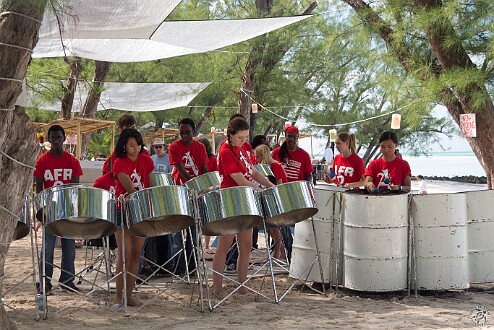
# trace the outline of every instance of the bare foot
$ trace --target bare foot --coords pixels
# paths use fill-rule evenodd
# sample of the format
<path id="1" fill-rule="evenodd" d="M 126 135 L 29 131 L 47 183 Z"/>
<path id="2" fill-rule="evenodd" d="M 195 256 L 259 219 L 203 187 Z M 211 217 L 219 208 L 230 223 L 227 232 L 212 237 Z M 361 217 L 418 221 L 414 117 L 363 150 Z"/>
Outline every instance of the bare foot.
<path id="1" fill-rule="evenodd" d="M 127 306 L 135 307 L 139 307 L 143 305 L 143 303 L 141 301 L 137 300 L 132 297 L 127 297 Z"/>
<path id="2" fill-rule="evenodd" d="M 115 297 L 113 300 L 113 304 L 115 305 L 122 304 L 123 302 L 123 301 L 122 297 Z"/>

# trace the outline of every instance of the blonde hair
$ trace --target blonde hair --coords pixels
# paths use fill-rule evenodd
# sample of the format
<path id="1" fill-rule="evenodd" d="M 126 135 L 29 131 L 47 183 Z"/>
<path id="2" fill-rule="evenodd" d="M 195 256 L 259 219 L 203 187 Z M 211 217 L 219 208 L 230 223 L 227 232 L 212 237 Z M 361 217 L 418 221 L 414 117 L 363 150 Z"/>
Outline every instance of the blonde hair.
<path id="1" fill-rule="evenodd" d="M 262 144 L 258 146 L 257 146 L 254 151 L 256 155 L 256 160 L 261 164 L 266 164 L 271 165 L 274 161 L 271 155 L 271 151 L 267 145 Z"/>
<path id="2" fill-rule="evenodd" d="M 351 134 L 346 132 L 342 132 L 338 134 L 338 138 L 344 142 L 348 142 L 349 144 L 349 148 L 352 153 L 356 153 L 356 139 L 354 134 Z"/>

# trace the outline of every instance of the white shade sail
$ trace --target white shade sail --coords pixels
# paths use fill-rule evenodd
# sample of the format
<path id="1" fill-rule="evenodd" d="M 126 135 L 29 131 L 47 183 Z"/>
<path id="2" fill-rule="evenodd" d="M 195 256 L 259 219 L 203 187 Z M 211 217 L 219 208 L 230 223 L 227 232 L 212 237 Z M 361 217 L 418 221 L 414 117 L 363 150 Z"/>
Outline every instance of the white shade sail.
<path id="1" fill-rule="evenodd" d="M 105 82 L 105 89 L 102 93 L 97 109 L 102 110 L 113 109 L 127 111 L 136 111 L 140 112 L 149 111 L 157 111 L 186 106 L 204 89 L 210 84 L 209 82 L 203 83 L 125 83 Z M 80 112 L 83 107 L 87 97 L 87 90 L 84 85 L 80 85 L 77 89 L 74 98 L 72 112 Z M 50 104 L 35 105 L 39 108 L 47 110 L 60 111 L 61 107 L 61 101 Z M 27 105 L 32 105 L 33 95 L 28 92 Z"/>
<path id="2" fill-rule="evenodd" d="M 117 39 L 148 38 L 182 0 L 67 0 L 55 2 L 56 9 L 59 14 L 57 19 L 52 8 L 48 9 L 45 13 L 40 31 L 40 39 L 50 38 L 60 39 L 59 19 L 62 26 L 62 38 L 67 39 Z"/>
<path id="3" fill-rule="evenodd" d="M 253 19 L 225 20 L 201 21 L 164 21 L 153 34 L 146 37 L 151 39 L 131 39 L 127 38 L 117 39 L 64 39 L 64 46 L 58 38 L 41 38 L 33 52 L 33 58 L 68 56 L 75 56 L 109 62 L 141 62 L 210 51 L 244 41 L 305 19 L 311 16 L 297 16 L 295 17 L 288 17 Z"/>

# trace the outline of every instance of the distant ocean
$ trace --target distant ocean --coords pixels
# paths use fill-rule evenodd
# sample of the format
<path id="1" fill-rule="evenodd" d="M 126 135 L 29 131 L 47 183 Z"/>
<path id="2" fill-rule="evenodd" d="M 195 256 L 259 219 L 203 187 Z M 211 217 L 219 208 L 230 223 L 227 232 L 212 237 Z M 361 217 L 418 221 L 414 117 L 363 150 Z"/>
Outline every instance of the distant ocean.
<path id="1" fill-rule="evenodd" d="M 485 176 L 485 173 L 475 155 L 471 152 L 434 152 L 427 156 L 413 157 L 403 153 L 403 157 L 410 165 L 413 176 L 418 175 L 429 176 L 443 176 L 447 177 L 460 176 Z"/>

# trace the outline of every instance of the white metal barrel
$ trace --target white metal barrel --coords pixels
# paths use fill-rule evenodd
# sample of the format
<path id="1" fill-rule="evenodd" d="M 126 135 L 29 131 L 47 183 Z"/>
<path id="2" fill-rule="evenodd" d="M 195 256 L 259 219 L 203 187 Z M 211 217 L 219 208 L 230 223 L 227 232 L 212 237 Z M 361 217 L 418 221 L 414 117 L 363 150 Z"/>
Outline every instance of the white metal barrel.
<path id="1" fill-rule="evenodd" d="M 415 233 L 415 258 L 414 263 L 416 275 L 416 288 L 422 290 L 436 290 L 463 289 L 469 287 L 468 250 L 467 244 L 466 199 L 465 192 L 455 194 L 440 194 L 418 195 L 413 196 L 412 211 Z"/>
<path id="2" fill-rule="evenodd" d="M 314 187 L 314 197 L 319 210 L 313 217 L 323 270 L 324 281 L 321 281 L 318 261 L 316 259 L 316 251 L 312 225 L 310 219 L 300 222 L 295 225 L 294 239 L 292 249 L 292 255 L 290 267 L 290 276 L 310 281 L 342 284 L 342 258 L 337 256 L 339 251 L 341 256 L 341 249 L 338 248 L 341 240 L 340 230 L 342 214 L 339 206 L 343 204 L 342 197 L 342 192 L 346 190 L 335 186 L 325 185 L 318 185 Z"/>
<path id="3" fill-rule="evenodd" d="M 344 226 L 344 286 L 351 289 L 362 291 L 382 292 L 404 290 L 407 286 L 408 228 L 408 194 L 390 194 L 380 195 L 358 194 L 350 191 L 345 193 Z"/>
<path id="4" fill-rule="evenodd" d="M 468 244 L 469 274 L 471 283 L 479 283 L 494 282 L 494 240 L 492 236 L 494 232 L 494 212 L 493 208 L 494 196 L 494 190 L 487 190 L 483 191 L 472 191 L 466 193 L 467 217 Z"/>

